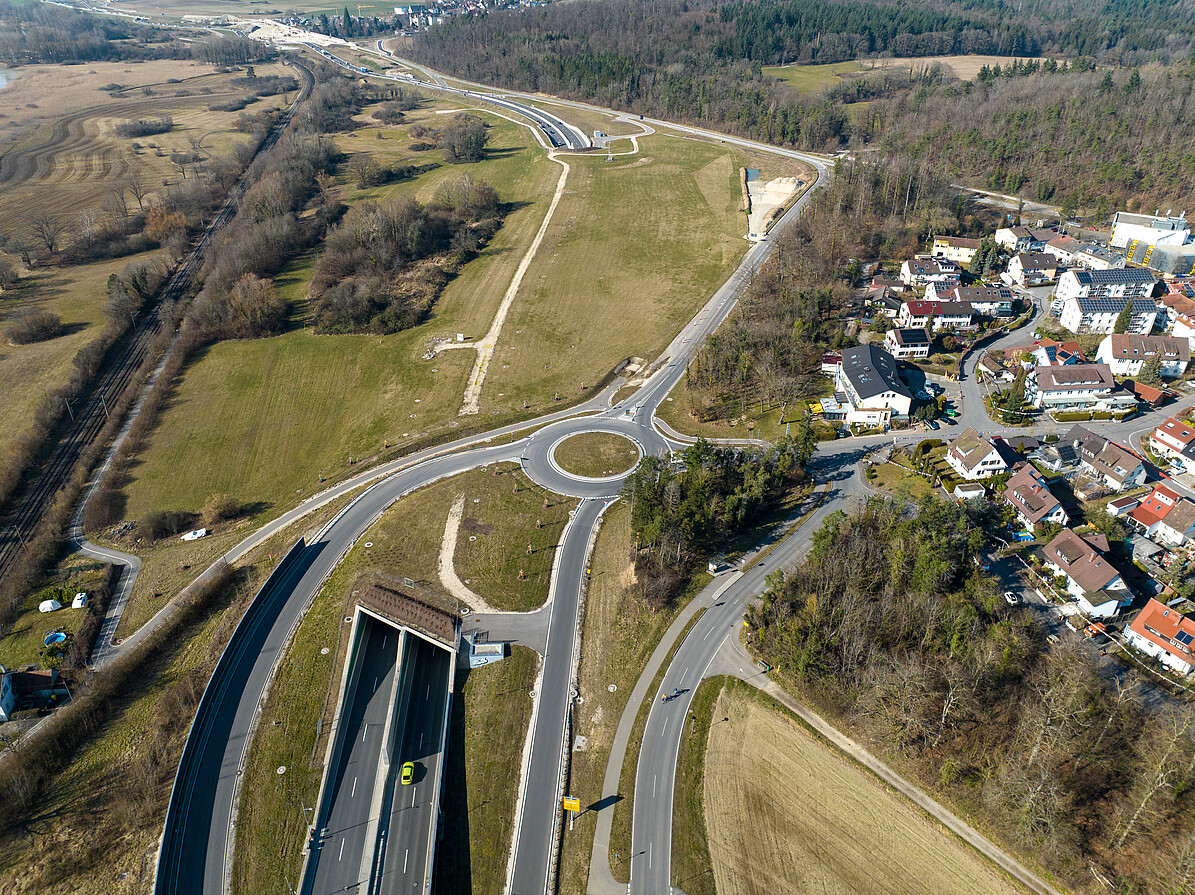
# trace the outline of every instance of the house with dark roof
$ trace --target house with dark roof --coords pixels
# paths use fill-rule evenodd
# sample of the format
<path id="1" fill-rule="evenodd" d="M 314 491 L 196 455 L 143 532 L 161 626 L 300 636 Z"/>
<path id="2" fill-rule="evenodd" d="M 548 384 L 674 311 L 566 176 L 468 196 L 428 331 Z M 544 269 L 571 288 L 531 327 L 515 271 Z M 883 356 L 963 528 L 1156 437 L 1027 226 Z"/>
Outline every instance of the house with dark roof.
<path id="1" fill-rule="evenodd" d="M 1007 251 L 1016 253 L 1029 251 L 1042 248 L 1043 243 L 1035 238 L 1029 229 L 1023 226 L 1015 226 L 997 229 L 993 238 L 996 244 Z"/>
<path id="2" fill-rule="evenodd" d="M 1157 357 L 1160 375 L 1175 378 L 1185 372 L 1190 360 L 1190 344 L 1188 339 L 1162 335 L 1124 334 L 1109 334 L 1100 344 L 1097 351 L 1096 360 L 1101 363 L 1107 363 L 1115 376 L 1138 376 L 1147 361 Z"/>
<path id="3" fill-rule="evenodd" d="M 1031 286 L 1051 282 L 1058 277 L 1058 261 L 1054 256 L 1041 252 L 1026 252 L 1015 255 L 1010 261 L 1004 278 L 1006 282 L 1014 282 L 1023 286 Z"/>
<path id="4" fill-rule="evenodd" d="M 1126 265 L 1126 258 L 1123 252 L 1096 244 L 1088 243 L 1080 247 L 1073 260 L 1075 265 L 1084 269 L 1097 270 L 1124 269 Z"/>
<path id="5" fill-rule="evenodd" d="M 974 313 L 972 307 L 966 302 L 913 300 L 903 302 L 896 321 L 903 328 L 926 328 L 930 319 L 933 318 L 933 327 L 935 331 L 964 329 L 972 328 Z"/>
<path id="6" fill-rule="evenodd" d="M 961 478 L 972 481 L 989 477 L 1004 472 L 1007 468 L 1007 463 L 994 443 L 969 426 L 954 440 L 949 444 L 946 454 L 946 460 L 951 467 Z"/>
<path id="7" fill-rule="evenodd" d="M 974 285 L 965 287 L 957 287 L 950 297 L 956 301 L 969 303 L 976 314 L 995 318 L 1011 316 L 1016 295 L 1010 288 L 1003 286 Z"/>
<path id="8" fill-rule="evenodd" d="M 902 263 L 900 275 L 902 280 L 906 285 L 923 287 L 931 282 L 938 282 L 953 278 L 957 278 L 960 274 L 960 268 L 955 264 L 944 259 L 936 259 L 916 258 Z"/>
<path id="9" fill-rule="evenodd" d="M 884 348 L 898 359 L 913 358 L 925 358 L 929 355 L 931 344 L 929 336 L 924 328 L 894 328 L 886 333 L 883 342 Z"/>
<path id="10" fill-rule="evenodd" d="M 845 421 L 849 424 L 859 424 L 873 427 L 887 425 L 893 416 L 903 417 L 908 415 L 913 399 L 912 393 L 899 375 L 896 360 L 891 354 L 876 345 L 868 344 L 845 349 L 842 353 L 842 363 L 836 375 L 836 401 L 845 408 Z"/>
<path id="11" fill-rule="evenodd" d="M 1065 576 L 1067 581 L 1066 589 L 1077 601 L 1081 610 L 1090 617 L 1103 618 L 1115 616 L 1121 606 L 1131 603 L 1132 595 L 1117 569 L 1105 558 L 1095 544 L 1066 528 L 1042 549 L 1046 567 L 1056 574 Z"/>
<path id="12" fill-rule="evenodd" d="M 1024 527 L 1031 532 L 1038 523 L 1067 525 L 1069 517 L 1062 505 L 1049 489 L 1045 480 L 1031 463 L 1024 463 L 1021 467 L 1006 483 L 1003 495 L 1004 501 L 1013 508 Z"/>
<path id="13" fill-rule="evenodd" d="M 1154 658 L 1181 674 L 1189 674 L 1195 666 L 1195 620 L 1152 598 L 1124 632 L 1125 640 L 1129 645 Z"/>
<path id="14" fill-rule="evenodd" d="M 1116 387 L 1115 381 L 1107 364 L 1073 364 L 1065 366 L 1036 366 L 1026 380 L 1026 399 L 1035 407 L 1048 410 L 1094 408 L 1111 399 Z"/>
<path id="15" fill-rule="evenodd" d="M 1062 438 L 1059 444 L 1066 443 L 1071 445 L 1077 454 L 1080 469 L 1097 479 L 1115 493 L 1144 484 L 1147 472 L 1141 458 L 1119 445 L 1077 424 Z"/>

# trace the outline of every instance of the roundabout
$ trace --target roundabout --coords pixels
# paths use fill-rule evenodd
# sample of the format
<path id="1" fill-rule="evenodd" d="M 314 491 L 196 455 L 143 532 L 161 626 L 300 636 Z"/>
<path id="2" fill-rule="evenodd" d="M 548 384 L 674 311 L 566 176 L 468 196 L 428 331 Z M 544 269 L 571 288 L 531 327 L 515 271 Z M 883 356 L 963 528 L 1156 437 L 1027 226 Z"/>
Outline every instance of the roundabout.
<path id="1" fill-rule="evenodd" d="M 646 455 L 668 457 L 673 446 L 648 424 L 625 415 L 601 415 L 563 420 L 541 429 L 526 440 L 520 462 L 527 475 L 538 484 L 561 495 L 586 499 L 608 499 L 618 496 L 623 482 Z M 576 470 L 586 471 L 586 465 L 594 462 L 591 456 L 570 463 L 570 441 L 577 445 L 576 439 L 587 439 L 591 445 L 617 445 L 621 442 L 623 470 L 611 475 L 585 475 L 567 468 L 557 457 L 558 450 L 564 455 L 563 461 Z"/>
<path id="2" fill-rule="evenodd" d="M 621 434 L 594 432 L 567 436 L 552 446 L 551 456 L 554 466 L 563 473 L 587 481 L 602 481 L 622 478 L 635 468 L 642 456 L 641 446 L 634 440 Z"/>

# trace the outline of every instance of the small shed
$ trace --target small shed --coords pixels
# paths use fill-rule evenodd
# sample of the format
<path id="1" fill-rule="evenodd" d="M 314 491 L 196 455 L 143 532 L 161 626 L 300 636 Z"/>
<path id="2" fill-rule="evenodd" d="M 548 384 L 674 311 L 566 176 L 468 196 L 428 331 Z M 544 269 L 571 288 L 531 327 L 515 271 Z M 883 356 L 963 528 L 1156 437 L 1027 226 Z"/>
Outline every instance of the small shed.
<path id="1" fill-rule="evenodd" d="M 954 489 L 953 493 L 955 498 L 960 501 L 983 498 L 986 494 L 986 489 L 982 484 L 974 483 L 960 482 Z"/>
<path id="2" fill-rule="evenodd" d="M 57 599 L 45 599 L 39 605 L 39 612 L 46 613 L 53 612 L 61 609 L 62 605 Z"/>
<path id="3" fill-rule="evenodd" d="M 1136 497 L 1127 496 L 1109 502 L 1106 506 L 1107 514 L 1117 518 L 1128 513 L 1139 505 L 1139 501 Z"/>

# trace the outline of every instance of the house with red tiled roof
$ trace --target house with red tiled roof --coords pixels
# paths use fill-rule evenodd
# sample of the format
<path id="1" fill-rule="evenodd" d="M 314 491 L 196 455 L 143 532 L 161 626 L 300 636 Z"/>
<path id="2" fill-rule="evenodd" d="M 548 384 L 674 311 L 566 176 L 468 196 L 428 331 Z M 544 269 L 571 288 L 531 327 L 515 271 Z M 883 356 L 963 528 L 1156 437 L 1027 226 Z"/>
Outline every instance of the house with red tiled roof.
<path id="1" fill-rule="evenodd" d="M 1149 446 L 1152 451 L 1162 457 L 1169 457 L 1177 459 L 1191 472 L 1195 467 L 1195 427 L 1172 416 L 1158 426 L 1150 436 Z"/>
<path id="2" fill-rule="evenodd" d="M 1159 660 L 1165 665 L 1182 674 L 1189 674 L 1195 666 L 1195 621 L 1174 609 L 1154 599 L 1150 600 L 1125 631 L 1125 640 L 1129 645 Z"/>
<path id="3" fill-rule="evenodd" d="M 1164 485 L 1158 485 L 1139 505 L 1127 514 L 1126 518 L 1131 525 L 1147 537 L 1154 535 L 1158 530 L 1163 520 L 1180 501 L 1180 495 Z"/>
<path id="4" fill-rule="evenodd" d="M 1090 617 L 1103 618 L 1115 616 L 1122 605 L 1128 605 L 1132 600 L 1132 595 L 1119 572 L 1093 543 L 1067 528 L 1042 549 L 1046 567 L 1056 574 L 1067 578 L 1067 590 L 1076 600 L 1081 611 Z M 1101 545 L 1106 549 L 1106 538 Z"/>

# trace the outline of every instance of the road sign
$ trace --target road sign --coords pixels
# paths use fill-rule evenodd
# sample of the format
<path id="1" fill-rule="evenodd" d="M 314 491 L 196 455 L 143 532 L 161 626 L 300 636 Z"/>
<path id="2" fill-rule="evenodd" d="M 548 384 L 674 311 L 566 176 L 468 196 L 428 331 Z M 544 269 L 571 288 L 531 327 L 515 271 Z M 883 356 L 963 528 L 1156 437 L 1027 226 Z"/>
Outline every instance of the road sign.
<path id="1" fill-rule="evenodd" d="M 568 811 L 577 812 L 581 810 L 579 798 L 565 796 L 563 799 L 563 808 Z"/>

